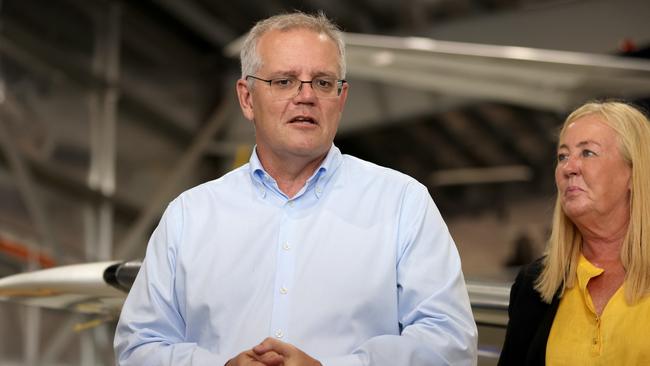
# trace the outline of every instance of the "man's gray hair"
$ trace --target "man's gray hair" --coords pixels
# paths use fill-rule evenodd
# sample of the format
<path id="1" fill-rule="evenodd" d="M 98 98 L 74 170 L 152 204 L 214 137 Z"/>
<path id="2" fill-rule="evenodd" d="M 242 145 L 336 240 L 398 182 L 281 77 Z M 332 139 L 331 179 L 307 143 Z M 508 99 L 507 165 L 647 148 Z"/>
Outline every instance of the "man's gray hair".
<path id="1" fill-rule="evenodd" d="M 338 77 L 344 79 L 346 74 L 345 51 L 345 44 L 343 38 L 343 34 L 339 27 L 327 18 L 322 11 L 314 15 L 312 15 L 300 12 L 281 14 L 257 22 L 248 34 L 243 44 L 240 55 L 242 76 L 243 79 L 248 75 L 254 75 L 262 66 L 262 61 L 257 51 L 257 44 L 260 38 L 267 32 L 273 30 L 286 31 L 294 29 L 307 29 L 324 34 L 334 41 L 337 46 L 339 53 L 338 71 L 339 73 Z"/>

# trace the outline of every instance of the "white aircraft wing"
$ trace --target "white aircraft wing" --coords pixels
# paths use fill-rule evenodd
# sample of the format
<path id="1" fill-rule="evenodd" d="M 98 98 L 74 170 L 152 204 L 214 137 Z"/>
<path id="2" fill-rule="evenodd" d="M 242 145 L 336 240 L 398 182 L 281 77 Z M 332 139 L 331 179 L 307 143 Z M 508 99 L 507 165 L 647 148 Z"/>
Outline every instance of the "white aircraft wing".
<path id="1" fill-rule="evenodd" d="M 70 265 L 17 274 L 0 279 L 0 300 L 15 302 L 27 305 L 49 308 L 69 310 L 75 312 L 113 315 L 119 313 L 127 292 L 140 266 L 140 262 L 124 262 L 109 261 L 104 262 Z"/>

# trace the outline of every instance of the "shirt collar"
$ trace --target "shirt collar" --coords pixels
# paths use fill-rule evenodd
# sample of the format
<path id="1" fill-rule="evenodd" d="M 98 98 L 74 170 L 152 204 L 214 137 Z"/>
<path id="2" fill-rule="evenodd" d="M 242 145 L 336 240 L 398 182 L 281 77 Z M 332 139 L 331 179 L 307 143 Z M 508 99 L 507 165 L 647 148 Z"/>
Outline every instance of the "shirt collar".
<path id="1" fill-rule="evenodd" d="M 326 157 L 314 175 L 307 180 L 307 186 L 313 183 L 317 185 L 315 192 L 316 196 L 320 198 L 325 188 L 331 180 L 332 177 L 342 163 L 342 155 L 339 149 L 333 144 L 332 145 Z"/>
<path id="2" fill-rule="evenodd" d="M 580 254 L 580 256 L 577 268 L 577 273 L 578 285 L 582 292 L 586 291 L 587 285 L 590 279 L 599 275 L 604 272 L 604 270 L 595 266 L 585 258 L 583 254 Z"/>
<path id="3" fill-rule="evenodd" d="M 315 187 L 313 191 L 317 198 L 321 197 L 332 177 L 342 163 L 343 159 L 341 152 L 333 143 L 325 158 L 321 164 L 307 180 L 305 186 L 298 194 L 296 198 Z M 273 189 L 279 192 L 276 181 L 265 171 L 257 154 L 255 145 L 249 161 L 251 179 L 252 179 L 260 195 L 265 196 L 267 187 Z"/>

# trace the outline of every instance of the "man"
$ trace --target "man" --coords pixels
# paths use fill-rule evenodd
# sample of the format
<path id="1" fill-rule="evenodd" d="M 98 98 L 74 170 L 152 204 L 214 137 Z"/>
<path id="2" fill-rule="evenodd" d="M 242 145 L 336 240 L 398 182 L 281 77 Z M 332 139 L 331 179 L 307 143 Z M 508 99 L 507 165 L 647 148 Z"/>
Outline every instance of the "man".
<path id="1" fill-rule="evenodd" d="M 476 331 L 455 245 L 425 187 L 406 175 L 340 153 L 333 142 L 348 92 L 341 32 L 324 17 L 295 13 L 272 17 L 257 24 L 250 32 L 241 52 L 242 78 L 236 84 L 242 114 L 254 123 L 257 144 L 249 163 L 217 179 L 189 190 L 171 202 L 150 241 L 143 266 L 124 305 L 115 339 L 116 356 L 120 365 L 334 365 L 470 365 L 476 362 Z"/>

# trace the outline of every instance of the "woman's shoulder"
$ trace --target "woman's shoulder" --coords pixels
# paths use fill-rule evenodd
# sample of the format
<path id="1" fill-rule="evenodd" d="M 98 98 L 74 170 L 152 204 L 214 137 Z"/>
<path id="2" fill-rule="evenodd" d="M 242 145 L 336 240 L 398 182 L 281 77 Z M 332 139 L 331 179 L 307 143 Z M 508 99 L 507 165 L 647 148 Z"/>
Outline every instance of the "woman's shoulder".
<path id="1" fill-rule="evenodd" d="M 536 260 L 528 264 L 521 267 L 513 285 L 511 291 L 511 301 L 517 301 L 515 300 L 527 302 L 544 303 L 539 292 L 536 290 L 536 283 L 543 270 L 545 263 L 545 257 L 541 257 Z"/>
<path id="2" fill-rule="evenodd" d="M 536 279 L 541 273 L 543 269 L 545 257 L 543 256 L 530 263 L 526 265 L 522 266 L 519 272 L 519 275 L 527 279 Z"/>

